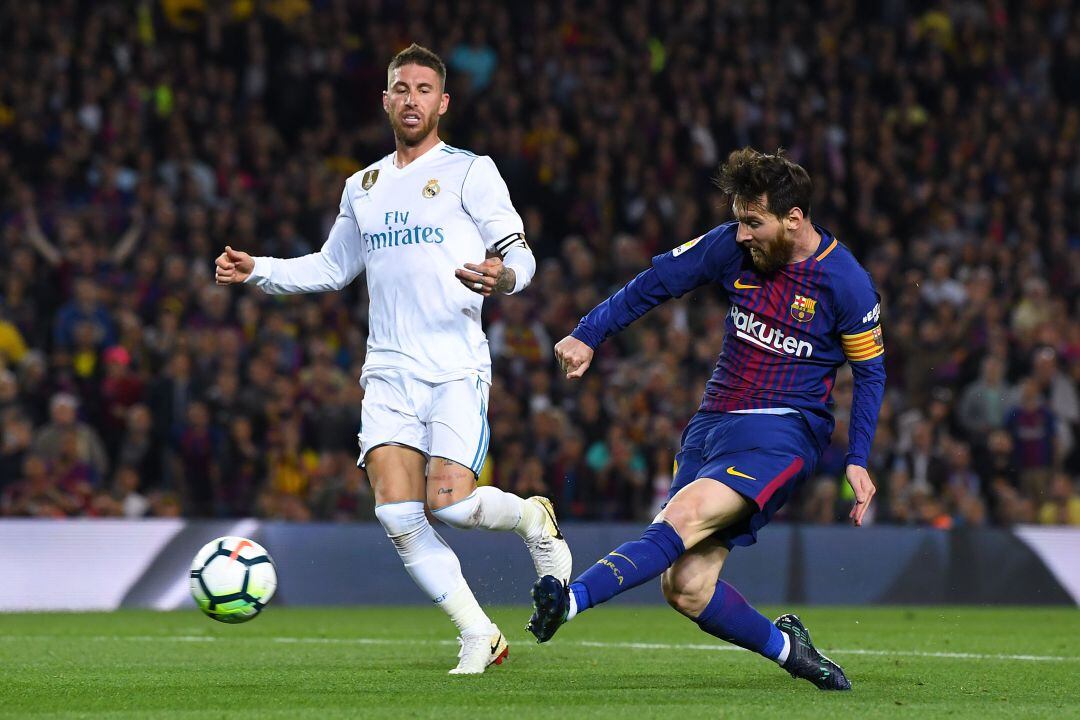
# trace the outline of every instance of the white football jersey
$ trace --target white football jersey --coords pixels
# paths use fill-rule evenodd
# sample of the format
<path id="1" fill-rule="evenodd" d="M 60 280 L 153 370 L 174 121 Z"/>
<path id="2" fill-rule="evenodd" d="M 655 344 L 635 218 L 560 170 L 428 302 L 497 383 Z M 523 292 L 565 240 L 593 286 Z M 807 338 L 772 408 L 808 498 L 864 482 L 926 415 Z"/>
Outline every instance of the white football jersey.
<path id="1" fill-rule="evenodd" d="M 492 159 L 440 143 L 401 169 L 394 166 L 394 152 L 347 179 L 337 219 L 321 252 L 294 259 L 258 257 L 250 281 L 270 294 L 341 290 L 365 269 L 370 299 L 368 344 L 362 379 L 384 370 L 403 370 L 426 382 L 439 382 L 478 375 L 490 384 L 490 354 L 481 323 L 482 296 L 465 289 L 453 272 L 467 263 L 483 263 L 488 250 L 501 251 L 524 231 L 522 220 L 512 205 L 507 188 Z"/>

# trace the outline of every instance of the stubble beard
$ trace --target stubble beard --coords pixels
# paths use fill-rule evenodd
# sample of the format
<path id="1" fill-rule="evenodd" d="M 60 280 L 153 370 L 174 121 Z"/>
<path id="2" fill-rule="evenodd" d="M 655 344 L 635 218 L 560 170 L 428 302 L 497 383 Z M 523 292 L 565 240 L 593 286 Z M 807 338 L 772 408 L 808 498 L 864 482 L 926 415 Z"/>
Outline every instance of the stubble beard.
<path id="1" fill-rule="evenodd" d="M 785 228 L 781 226 L 777 234 L 763 250 L 755 247 L 749 250 L 751 263 L 756 271 L 763 275 L 770 275 L 789 263 L 794 255 L 795 246 L 794 239 L 790 237 Z"/>
<path id="2" fill-rule="evenodd" d="M 396 139 L 399 144 L 408 147 L 414 147 L 420 144 L 436 129 L 438 122 L 438 114 L 426 118 L 420 125 L 413 127 L 405 126 L 397 116 L 391 116 L 390 123 Z"/>

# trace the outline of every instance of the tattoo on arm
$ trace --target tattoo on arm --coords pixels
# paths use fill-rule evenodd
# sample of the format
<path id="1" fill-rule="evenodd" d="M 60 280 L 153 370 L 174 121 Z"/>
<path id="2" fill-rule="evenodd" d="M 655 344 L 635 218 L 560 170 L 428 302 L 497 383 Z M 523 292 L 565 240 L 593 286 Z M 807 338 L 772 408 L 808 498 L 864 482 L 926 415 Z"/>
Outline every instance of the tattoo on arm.
<path id="1" fill-rule="evenodd" d="M 493 291 L 499 293 L 508 294 L 513 290 L 516 282 L 516 276 L 514 270 L 504 265 L 497 278 Z"/>
<path id="2" fill-rule="evenodd" d="M 437 495 L 448 494 L 452 494 L 454 489 L 450 488 L 440 488 L 439 487 Z"/>

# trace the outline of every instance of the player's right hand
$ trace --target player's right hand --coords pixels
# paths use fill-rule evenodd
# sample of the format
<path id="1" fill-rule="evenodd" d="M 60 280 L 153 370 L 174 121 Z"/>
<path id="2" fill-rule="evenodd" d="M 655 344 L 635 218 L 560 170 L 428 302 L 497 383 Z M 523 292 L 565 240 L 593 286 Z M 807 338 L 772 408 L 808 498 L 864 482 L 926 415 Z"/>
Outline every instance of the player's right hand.
<path id="1" fill-rule="evenodd" d="M 556 358 L 565 374 L 567 379 L 573 379 L 581 377 L 591 364 L 594 353 L 593 349 L 573 336 L 567 336 L 556 344 L 554 350 Z"/>
<path id="2" fill-rule="evenodd" d="M 868 509 L 872 498 L 876 493 L 876 488 L 865 467 L 852 464 L 846 466 L 846 477 L 855 495 L 856 501 L 848 516 L 855 526 L 861 526 L 864 515 Z"/>
<path id="3" fill-rule="evenodd" d="M 218 256 L 215 262 L 215 282 L 219 285 L 224 285 L 242 283 L 250 276 L 254 268 L 254 259 L 247 253 L 235 250 L 226 245 L 225 251 Z"/>

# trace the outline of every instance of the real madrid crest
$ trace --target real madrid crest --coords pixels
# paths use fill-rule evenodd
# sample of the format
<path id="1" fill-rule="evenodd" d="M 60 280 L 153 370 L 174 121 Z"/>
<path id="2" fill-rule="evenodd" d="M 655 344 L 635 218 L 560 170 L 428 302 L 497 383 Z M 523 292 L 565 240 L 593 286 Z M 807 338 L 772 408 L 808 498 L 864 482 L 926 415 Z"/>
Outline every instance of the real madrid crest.
<path id="1" fill-rule="evenodd" d="M 423 197 L 430 199 L 438 195 L 440 191 L 440 187 L 437 179 L 429 179 L 429 180 L 422 190 Z"/>
<path id="2" fill-rule="evenodd" d="M 379 175 L 379 169 L 368 170 L 363 176 L 361 184 L 363 189 L 367 192 L 375 184 Z"/>
<path id="3" fill-rule="evenodd" d="M 790 309 L 791 316 L 798 322 L 808 322 L 812 320 L 815 313 L 817 300 L 796 294 Z"/>

